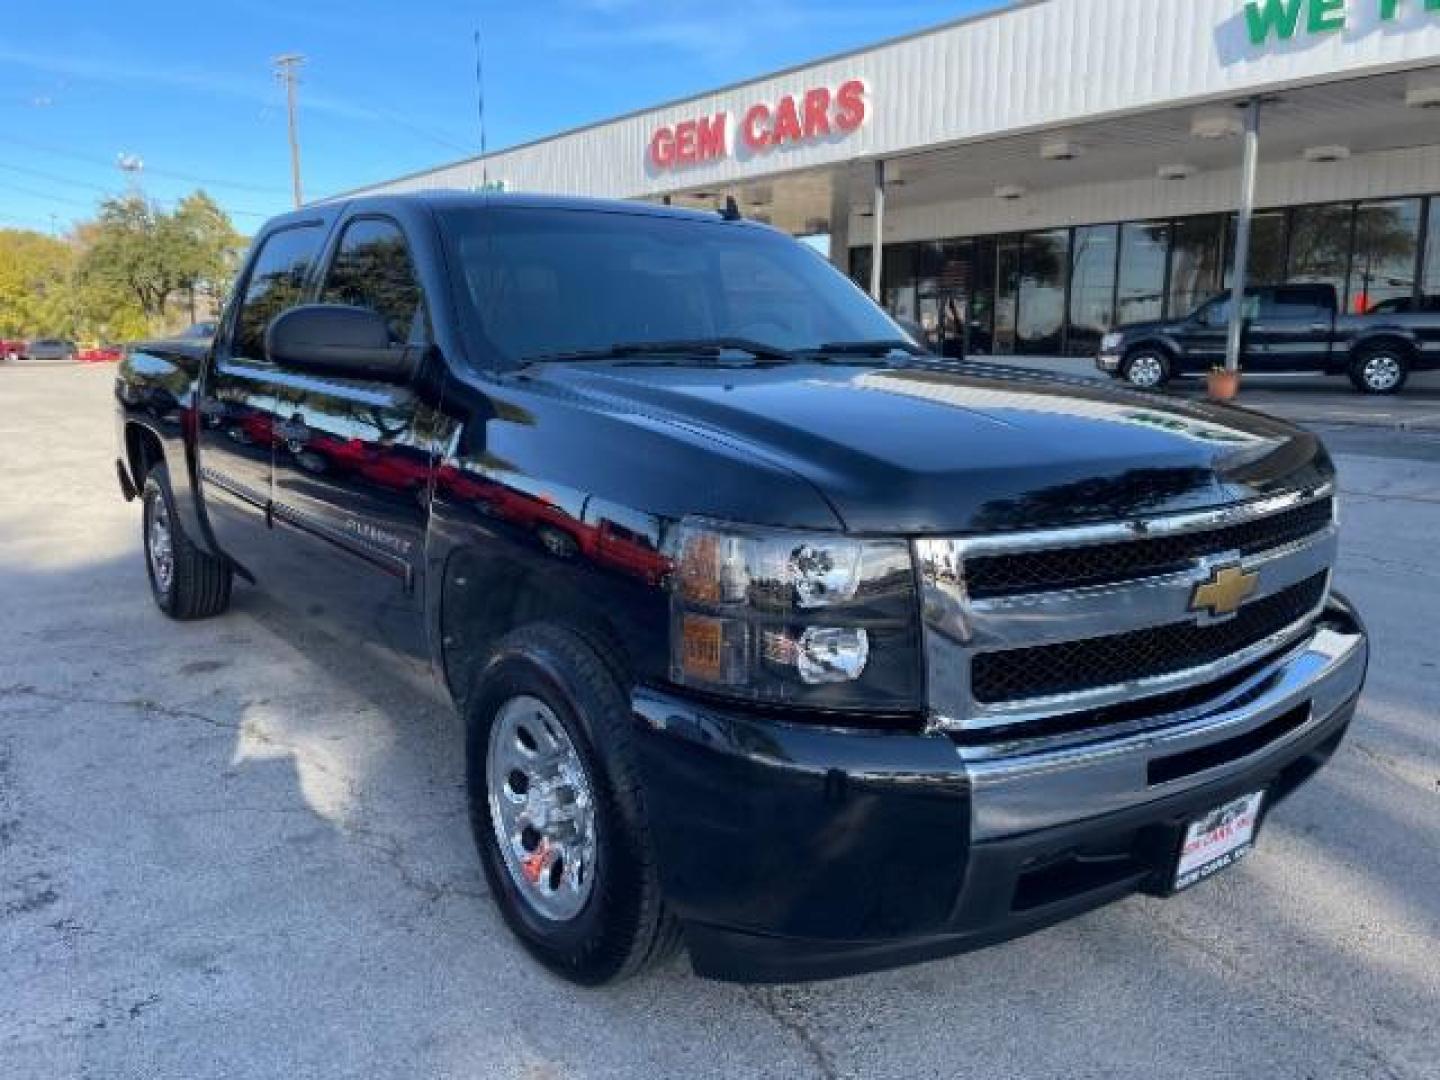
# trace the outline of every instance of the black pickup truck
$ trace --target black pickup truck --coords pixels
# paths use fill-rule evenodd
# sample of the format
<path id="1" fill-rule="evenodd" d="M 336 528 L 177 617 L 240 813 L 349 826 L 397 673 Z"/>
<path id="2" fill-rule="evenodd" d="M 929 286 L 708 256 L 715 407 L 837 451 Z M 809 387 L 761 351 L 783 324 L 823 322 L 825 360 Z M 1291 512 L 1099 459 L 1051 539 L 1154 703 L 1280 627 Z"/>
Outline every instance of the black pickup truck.
<path id="1" fill-rule="evenodd" d="M 156 604 L 177 620 L 220 615 L 236 579 L 263 587 L 303 617 L 427 667 L 451 693 L 462 721 L 472 828 L 496 904 L 527 949 L 568 978 L 594 984 L 630 974 L 685 944 L 699 973 L 745 980 L 820 978 L 960 951 L 1029 931 L 1140 889 L 1161 896 L 1190 886 L 1248 853 L 1267 814 L 1320 767 L 1344 736 L 1364 680 L 1369 646 L 1356 611 L 1330 588 L 1336 542 L 1334 468 L 1317 437 L 1254 413 L 924 355 L 879 308 L 815 253 L 761 224 L 659 207 L 515 196 L 435 194 L 329 203 L 287 214 L 261 230 L 213 341 L 133 346 L 117 374 L 119 487 L 143 503 L 144 554 Z"/>
<path id="2" fill-rule="evenodd" d="M 1347 375 L 1357 391 L 1384 395 L 1401 391 L 1411 372 L 1440 369 L 1440 309 L 1426 299 L 1382 302 L 1361 315 L 1339 313 L 1335 287 L 1327 284 L 1288 284 L 1247 289 L 1243 317 L 1241 368 L 1254 374 L 1299 374 Z M 1200 375 L 1224 363 L 1232 299 L 1226 294 L 1212 297 L 1184 318 L 1127 325 L 1103 336 L 1096 363 L 1101 370 L 1143 389 L 1159 387 L 1176 375 Z"/>

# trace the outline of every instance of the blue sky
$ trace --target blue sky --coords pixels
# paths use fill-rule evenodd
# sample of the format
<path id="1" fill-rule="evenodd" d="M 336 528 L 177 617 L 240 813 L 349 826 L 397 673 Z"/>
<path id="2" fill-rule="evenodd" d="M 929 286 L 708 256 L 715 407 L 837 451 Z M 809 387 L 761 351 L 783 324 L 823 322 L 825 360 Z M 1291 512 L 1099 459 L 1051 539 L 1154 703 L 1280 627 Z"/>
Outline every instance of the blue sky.
<path id="1" fill-rule="evenodd" d="M 123 152 L 144 159 L 144 192 L 164 203 L 202 184 L 231 211 L 243 232 L 288 206 L 289 181 L 283 94 L 270 69 L 271 56 L 293 50 L 307 55 L 301 91 L 301 140 L 306 195 L 314 197 L 474 154 L 478 148 L 473 39 L 477 24 L 484 34 L 489 147 L 495 149 L 1000 5 L 994 0 L 897 0 L 729 0 L 725 5 L 689 0 L 538 0 L 519 4 L 343 0 L 223 0 L 210 6 L 164 0 L 131 5 L 110 0 L 10 0 L 0 36 L 0 227 L 60 228 L 91 213 L 96 200 L 126 184 L 114 161 Z"/>

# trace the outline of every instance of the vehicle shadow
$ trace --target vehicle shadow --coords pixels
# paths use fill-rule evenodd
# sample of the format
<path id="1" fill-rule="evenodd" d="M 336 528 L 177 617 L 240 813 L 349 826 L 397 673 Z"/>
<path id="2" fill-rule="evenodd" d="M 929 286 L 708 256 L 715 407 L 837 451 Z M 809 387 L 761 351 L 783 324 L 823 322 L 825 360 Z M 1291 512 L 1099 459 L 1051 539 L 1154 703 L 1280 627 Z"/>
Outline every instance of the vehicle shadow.
<path id="1" fill-rule="evenodd" d="M 152 609 L 135 544 L 115 557 L 37 573 L 0 553 L 0 589 L 11 599 L 0 626 L 10 645 L 0 664 L 0 743 L 11 761 L 25 873 L 43 872 L 56 900 L 0 924 L 27 990 L 22 1013 L 52 1059 L 107 1075 L 200 1075 L 221 1059 L 230 1074 L 624 1076 L 949 1076 L 976 1066 L 993 1075 L 1301 1075 L 1421 1075 L 1434 1061 L 1421 1056 L 1440 993 L 1417 957 L 1435 943 L 1435 897 L 1413 856 L 1435 848 L 1434 819 L 1378 794 L 1389 781 L 1370 758 L 1343 749 L 1335 767 L 1272 818 L 1257 854 L 1235 871 L 1171 902 L 1135 898 L 1014 943 L 907 970 L 807 986 L 741 988 L 695 980 L 682 960 L 623 986 L 588 992 L 556 980 L 528 960 L 487 898 L 466 823 L 459 728 L 450 708 L 380 657 L 323 633 L 258 591 L 240 588 L 231 613 L 200 624 L 174 624 Z M 54 963 L 55 937 L 70 934 L 65 961 Z M 1336 992 L 1365 1001 L 1336 1015 Z"/>

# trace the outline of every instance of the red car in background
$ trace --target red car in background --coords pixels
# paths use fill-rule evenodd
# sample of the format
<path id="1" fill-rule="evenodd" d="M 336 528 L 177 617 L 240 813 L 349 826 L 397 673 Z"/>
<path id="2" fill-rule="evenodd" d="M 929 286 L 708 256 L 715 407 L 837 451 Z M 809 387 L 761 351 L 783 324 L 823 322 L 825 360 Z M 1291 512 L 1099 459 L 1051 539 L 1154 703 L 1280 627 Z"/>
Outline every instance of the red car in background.
<path id="1" fill-rule="evenodd" d="M 27 342 L 21 339 L 10 339 L 0 338 L 0 360 L 13 361 L 25 356 L 27 347 Z"/>
<path id="2" fill-rule="evenodd" d="M 123 350 L 120 346 L 112 345 L 101 345 L 97 347 L 82 349 L 77 352 L 76 358 L 79 362 L 88 363 L 103 363 L 118 362 L 123 356 Z"/>

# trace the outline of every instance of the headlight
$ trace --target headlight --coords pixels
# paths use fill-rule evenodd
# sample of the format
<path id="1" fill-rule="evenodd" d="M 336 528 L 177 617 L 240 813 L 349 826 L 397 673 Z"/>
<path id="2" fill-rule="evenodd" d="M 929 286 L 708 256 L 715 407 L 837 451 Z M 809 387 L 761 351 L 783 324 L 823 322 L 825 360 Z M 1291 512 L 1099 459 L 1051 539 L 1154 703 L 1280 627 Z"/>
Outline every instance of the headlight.
<path id="1" fill-rule="evenodd" d="M 701 690 L 757 700 L 824 709 L 862 709 L 901 713 L 919 708 L 922 680 L 919 660 L 916 589 L 908 543 L 898 540 L 861 540 L 829 534 L 785 532 L 687 519 L 677 532 L 672 592 L 671 669 L 674 682 Z"/>
<path id="2" fill-rule="evenodd" d="M 1116 332 L 1111 332 L 1103 335 L 1101 339 L 1100 346 L 1102 352 L 1106 352 L 1111 351 L 1119 347 L 1123 339 L 1123 334 Z"/>

